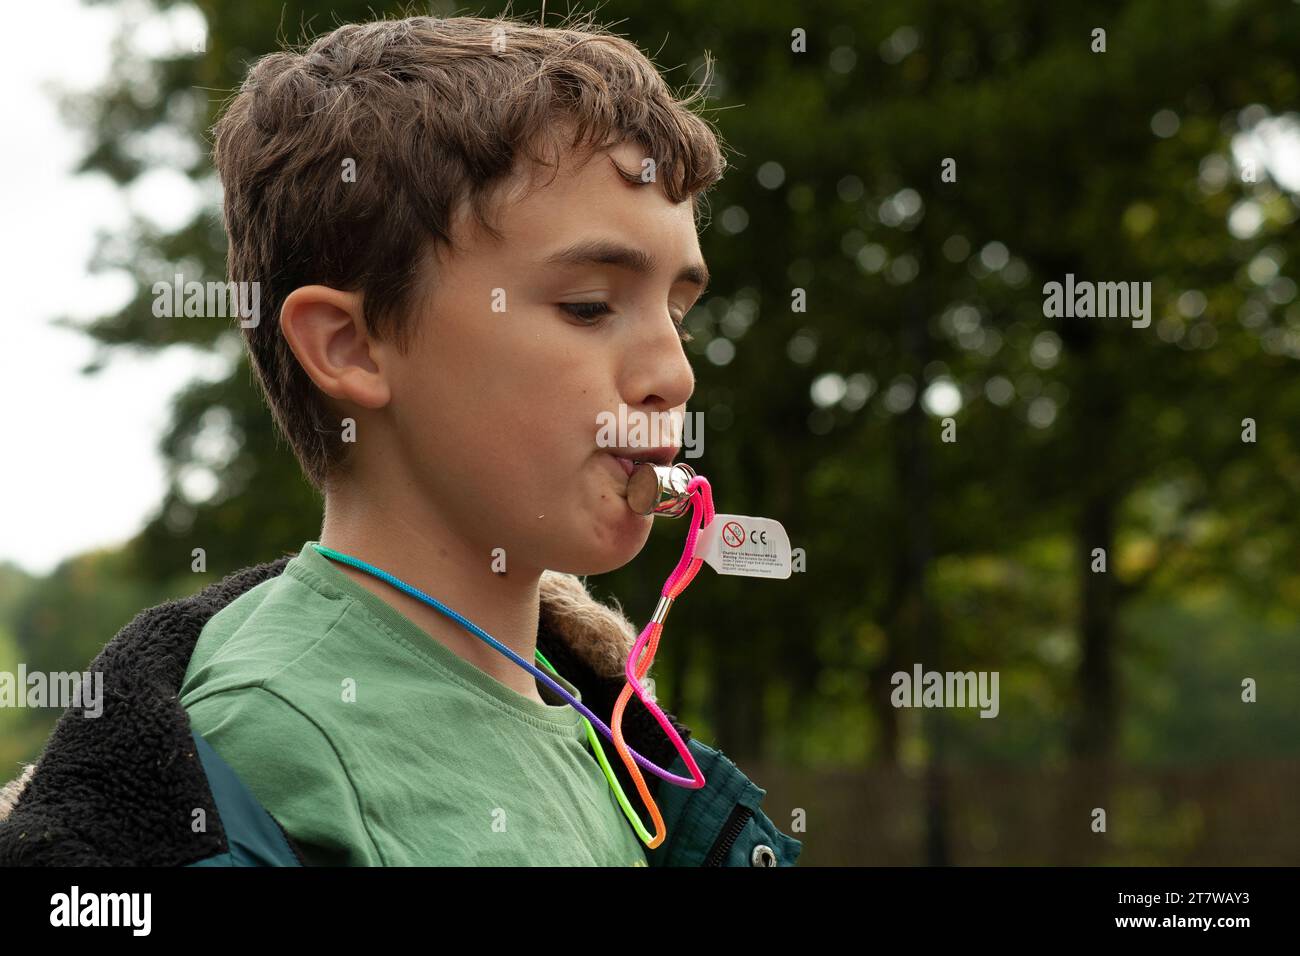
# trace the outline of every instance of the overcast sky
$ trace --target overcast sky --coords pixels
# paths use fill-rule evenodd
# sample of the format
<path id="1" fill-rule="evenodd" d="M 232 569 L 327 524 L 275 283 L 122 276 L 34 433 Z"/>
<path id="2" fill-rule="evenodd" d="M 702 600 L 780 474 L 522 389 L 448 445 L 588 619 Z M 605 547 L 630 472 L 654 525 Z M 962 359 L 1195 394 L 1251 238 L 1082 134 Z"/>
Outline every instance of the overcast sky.
<path id="1" fill-rule="evenodd" d="M 71 88 L 92 88 L 106 76 L 111 42 L 121 16 L 111 9 L 82 7 L 76 0 L 44 0 L 5 10 L 7 43 L 0 64 L 3 146 L 0 150 L 0 257 L 4 270 L 3 346 L 0 350 L 0 398 L 4 414 L 0 439 L 0 557 L 33 572 L 47 572 L 63 558 L 94 547 L 124 542 L 135 534 L 162 497 L 164 468 L 157 448 L 172 397 L 184 383 L 213 366 L 188 349 L 175 349 L 151 358 L 115 357 L 103 373 L 89 378 L 78 373 L 94 352 L 86 335 L 50 324 L 57 315 L 88 319 L 120 307 L 131 290 L 122 276 L 91 276 L 87 267 L 97 228 L 122 228 L 131 209 L 172 226 L 195 208 L 196 191 L 178 176 L 158 174 L 125 197 L 104 177 L 71 175 L 84 137 L 65 126 L 46 87 L 52 81 Z M 183 13 L 169 22 L 153 21 L 134 30 L 134 42 L 145 48 L 185 41 L 202 23 Z"/>

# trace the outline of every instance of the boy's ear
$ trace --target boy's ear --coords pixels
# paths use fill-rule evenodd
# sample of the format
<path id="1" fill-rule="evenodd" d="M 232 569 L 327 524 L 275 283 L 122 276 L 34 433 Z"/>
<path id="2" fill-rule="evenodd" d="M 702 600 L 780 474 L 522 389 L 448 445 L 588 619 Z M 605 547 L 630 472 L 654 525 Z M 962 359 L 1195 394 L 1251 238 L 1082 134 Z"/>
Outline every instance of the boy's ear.
<path id="1" fill-rule="evenodd" d="M 378 358 L 383 351 L 370 337 L 364 318 L 361 293 L 342 291 L 319 285 L 298 287 L 285 298 L 280 315 L 281 331 L 294 354 L 310 378 L 326 395 L 371 409 L 383 407 L 391 399 L 391 389 Z"/>

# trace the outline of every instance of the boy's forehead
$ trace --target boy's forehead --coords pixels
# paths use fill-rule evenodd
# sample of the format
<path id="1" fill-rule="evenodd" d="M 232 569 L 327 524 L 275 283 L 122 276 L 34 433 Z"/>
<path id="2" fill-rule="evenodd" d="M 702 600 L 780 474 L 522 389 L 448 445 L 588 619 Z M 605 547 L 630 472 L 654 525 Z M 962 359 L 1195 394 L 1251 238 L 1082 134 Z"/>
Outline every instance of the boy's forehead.
<path id="1" fill-rule="evenodd" d="M 626 204 L 651 198 L 655 194 L 666 205 L 672 205 L 658 182 L 639 184 L 628 183 L 619 173 L 615 165 L 639 174 L 647 157 L 643 148 L 634 142 L 624 142 L 608 149 L 580 152 L 569 150 L 563 152 L 556 167 L 545 167 L 535 163 L 525 172 L 515 177 L 512 186 L 513 201 L 506 208 L 527 214 L 543 210 L 551 214 L 556 205 L 575 210 L 590 209 L 592 204 Z"/>
<path id="2" fill-rule="evenodd" d="M 524 253 L 530 261 L 542 261 L 547 250 L 581 237 L 598 225 L 605 234 L 621 235 L 629 241 L 661 240 L 683 246 L 686 257 L 699 259 L 692 202 L 672 203 L 659 181 L 628 183 L 615 167 L 615 163 L 624 170 L 639 174 L 647 157 L 641 144 L 629 140 L 607 149 L 580 153 L 570 150 L 562 154 L 557 168 L 538 165 L 517 175 L 498 194 L 494 225 L 503 236 L 498 252 Z M 475 241 L 496 245 L 480 234 Z"/>

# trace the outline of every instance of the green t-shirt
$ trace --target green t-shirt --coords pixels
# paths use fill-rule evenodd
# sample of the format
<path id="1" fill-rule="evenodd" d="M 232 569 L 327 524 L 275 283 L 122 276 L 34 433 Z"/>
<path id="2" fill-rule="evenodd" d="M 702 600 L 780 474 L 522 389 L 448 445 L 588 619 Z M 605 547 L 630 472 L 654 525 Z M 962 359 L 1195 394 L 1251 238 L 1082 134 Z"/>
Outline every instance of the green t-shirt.
<path id="1" fill-rule="evenodd" d="M 180 694 L 194 729 L 229 763 L 258 799 L 303 849 L 308 863 L 328 865 L 647 865 L 643 845 L 624 816 L 587 742 L 580 714 L 538 681 L 545 704 L 524 697 L 464 660 L 314 550 L 309 541 L 280 575 L 255 587 L 214 615 L 198 639 Z M 576 687 L 562 679 L 557 682 L 581 700 Z"/>

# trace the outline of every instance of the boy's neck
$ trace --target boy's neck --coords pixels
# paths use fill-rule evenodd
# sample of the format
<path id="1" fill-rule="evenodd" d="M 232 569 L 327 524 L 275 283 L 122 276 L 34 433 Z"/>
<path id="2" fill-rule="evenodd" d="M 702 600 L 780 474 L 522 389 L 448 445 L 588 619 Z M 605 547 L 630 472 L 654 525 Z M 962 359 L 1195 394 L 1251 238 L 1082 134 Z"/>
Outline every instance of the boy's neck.
<path id="1" fill-rule="evenodd" d="M 333 492 L 327 493 L 321 539 L 322 545 L 366 561 L 430 595 L 462 615 L 529 662 L 534 662 L 538 630 L 540 571 L 530 572 L 511 564 L 508 576 L 491 571 L 491 552 L 456 535 L 435 512 L 393 507 L 393 503 Z M 372 575 L 340 563 L 338 568 L 459 656 L 522 696 L 543 703 L 535 677 L 443 613 Z"/>

